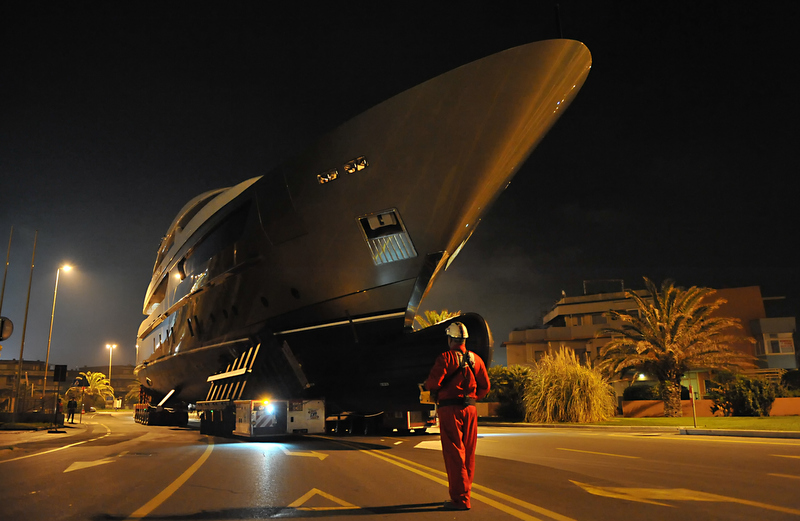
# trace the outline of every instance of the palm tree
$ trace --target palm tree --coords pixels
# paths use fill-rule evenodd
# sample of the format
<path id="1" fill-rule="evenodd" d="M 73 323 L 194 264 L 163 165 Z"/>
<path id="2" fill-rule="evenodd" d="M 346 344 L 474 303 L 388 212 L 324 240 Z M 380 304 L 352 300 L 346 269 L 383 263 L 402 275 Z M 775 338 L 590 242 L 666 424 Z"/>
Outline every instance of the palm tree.
<path id="1" fill-rule="evenodd" d="M 424 316 L 416 315 L 415 319 L 420 327 L 424 329 L 451 318 L 461 315 L 461 311 L 451 312 L 444 308 L 441 312 L 433 311 L 425 311 Z"/>
<path id="2" fill-rule="evenodd" d="M 137 381 L 136 381 L 129 384 L 127 393 L 123 401 L 127 404 L 131 404 L 138 403 L 140 398 L 141 388 L 141 384 Z"/>
<path id="3" fill-rule="evenodd" d="M 110 384 L 110 382 L 103 373 L 90 371 L 80 373 L 86 383 L 85 390 L 85 394 L 91 396 L 96 396 L 104 399 L 109 396 L 114 398 L 114 389 Z M 76 396 L 80 394 L 80 387 L 71 387 L 66 391 L 65 396 Z"/>
<path id="4" fill-rule="evenodd" d="M 627 289 L 626 297 L 635 300 L 639 316 L 617 311 L 605 312 L 606 317 L 622 321 L 622 327 L 606 327 L 599 330 L 597 336 L 612 334 L 612 340 L 601 349 L 597 366 L 608 377 L 619 375 L 632 368 L 655 376 L 659 382 L 667 418 L 681 416 L 680 392 L 682 375 L 692 368 L 721 369 L 740 369 L 754 367 L 753 357 L 732 348 L 730 342 L 742 340 L 733 334 L 733 329 L 741 329 L 738 319 L 711 315 L 726 301 L 720 298 L 711 303 L 707 298 L 715 293 L 714 289 L 693 287 L 686 290 L 675 287 L 673 281 L 663 281 L 660 290 L 646 276 L 644 280 L 652 298 L 652 302 Z"/>

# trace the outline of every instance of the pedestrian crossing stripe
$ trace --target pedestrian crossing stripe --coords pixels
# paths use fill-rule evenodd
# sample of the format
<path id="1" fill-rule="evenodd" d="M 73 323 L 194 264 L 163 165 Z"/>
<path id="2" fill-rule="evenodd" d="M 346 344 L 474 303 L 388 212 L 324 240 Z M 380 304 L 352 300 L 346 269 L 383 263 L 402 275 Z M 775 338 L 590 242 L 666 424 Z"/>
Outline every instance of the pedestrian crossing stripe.
<path id="1" fill-rule="evenodd" d="M 335 510 L 352 509 L 357 509 L 361 508 L 315 488 L 313 488 L 305 494 L 287 506 L 298 510 L 315 511 Z M 303 507 L 301 506 L 317 495 L 321 496 L 335 503 L 340 506 L 318 507 Z"/>

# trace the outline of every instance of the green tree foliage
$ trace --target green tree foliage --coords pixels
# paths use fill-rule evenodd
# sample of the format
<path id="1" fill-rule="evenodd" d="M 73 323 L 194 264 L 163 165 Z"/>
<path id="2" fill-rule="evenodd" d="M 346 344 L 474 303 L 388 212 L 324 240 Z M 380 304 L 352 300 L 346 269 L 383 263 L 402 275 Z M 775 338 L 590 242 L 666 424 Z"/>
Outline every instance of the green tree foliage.
<path id="1" fill-rule="evenodd" d="M 616 408 L 615 396 L 612 388 L 599 371 L 587 365 L 582 364 L 572 349 L 562 348 L 553 356 L 546 354 L 533 369 L 531 381 L 526 390 L 524 400 L 527 421 L 548 423 L 563 422 L 580 423 L 602 421 L 614 416 Z"/>
<path id="2" fill-rule="evenodd" d="M 619 375 L 632 368 L 655 376 L 660 382 L 666 417 L 681 417 L 681 376 L 692 368 L 727 369 L 753 368 L 753 358 L 730 347 L 730 342 L 742 339 L 733 335 L 734 330 L 741 328 L 737 319 L 711 316 L 726 301 L 722 298 L 710 303 L 706 299 L 716 291 L 709 288 L 692 287 L 686 290 L 675 287 L 672 281 L 664 281 L 659 289 L 649 279 L 643 278 L 652 298 L 652 302 L 631 291 L 626 291 L 626 297 L 635 300 L 639 315 L 615 311 L 607 312 L 606 316 L 622 322 L 622 327 L 607 327 L 599 330 L 597 336 L 612 335 L 612 340 L 601 349 L 597 367 L 608 377 Z"/>
<path id="3" fill-rule="evenodd" d="M 86 383 L 85 389 L 83 395 L 85 402 L 99 404 L 101 399 L 104 404 L 106 397 L 114 398 L 114 390 L 109 381 L 103 373 L 90 371 L 80 373 Z M 66 391 L 65 396 L 67 400 L 71 397 L 80 398 L 82 389 L 81 387 L 71 387 Z"/>
<path id="4" fill-rule="evenodd" d="M 133 382 L 129 384 L 128 389 L 126 395 L 124 399 L 124 403 L 130 405 L 139 403 L 140 398 L 141 386 L 139 382 Z"/>
<path id="5" fill-rule="evenodd" d="M 718 385 L 708 391 L 713 401 L 711 408 L 712 412 L 722 411 L 725 416 L 768 416 L 777 394 L 775 385 L 762 379 L 728 373 L 723 373 L 717 376 Z"/>
<path id="6" fill-rule="evenodd" d="M 441 312 L 433 311 L 425 311 L 424 316 L 416 315 L 415 319 L 420 328 L 426 328 L 434 325 L 454 317 L 461 315 L 461 311 L 451 312 L 444 308 Z"/>
<path id="7" fill-rule="evenodd" d="M 785 372 L 781 378 L 781 383 L 787 390 L 791 391 L 800 390 L 800 370 L 796 369 Z"/>
<path id="8" fill-rule="evenodd" d="M 513 365 L 508 367 L 495 366 L 488 370 L 491 390 L 484 401 L 498 402 L 497 414 L 503 418 L 514 421 L 524 420 L 526 413 L 524 403 L 525 392 L 531 381 L 533 371 L 529 366 Z"/>

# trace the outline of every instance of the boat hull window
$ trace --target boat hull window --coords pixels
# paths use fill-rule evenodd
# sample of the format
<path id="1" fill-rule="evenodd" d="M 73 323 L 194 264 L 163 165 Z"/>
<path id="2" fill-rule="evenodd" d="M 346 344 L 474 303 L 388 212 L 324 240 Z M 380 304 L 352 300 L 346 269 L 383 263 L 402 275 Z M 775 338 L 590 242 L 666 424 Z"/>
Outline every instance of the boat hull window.
<path id="1" fill-rule="evenodd" d="M 205 272 L 208 268 L 208 274 L 212 277 L 229 269 L 236 264 L 236 250 L 234 246 L 242 236 L 245 229 L 249 205 L 244 205 L 233 212 L 207 235 L 199 243 L 191 252 L 184 263 L 185 274 L 194 275 Z"/>
<path id="2" fill-rule="evenodd" d="M 397 210 L 393 209 L 357 218 L 360 226 L 375 265 L 380 265 L 416 257 L 417 253 Z"/>

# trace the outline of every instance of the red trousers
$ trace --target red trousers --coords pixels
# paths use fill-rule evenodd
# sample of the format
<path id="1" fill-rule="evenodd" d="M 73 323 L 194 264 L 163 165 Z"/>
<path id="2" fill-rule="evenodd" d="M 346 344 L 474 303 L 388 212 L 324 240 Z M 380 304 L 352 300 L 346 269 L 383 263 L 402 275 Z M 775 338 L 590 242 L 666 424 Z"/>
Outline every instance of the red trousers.
<path id="1" fill-rule="evenodd" d="M 446 406 L 438 409 L 442 450 L 449 483 L 449 492 L 451 500 L 454 504 L 470 507 L 470 493 L 473 480 L 475 464 L 475 452 L 477 441 L 477 412 L 475 406 Z"/>

